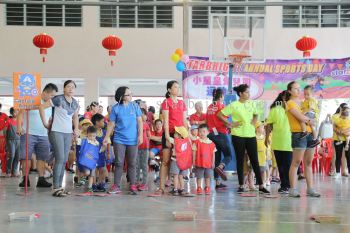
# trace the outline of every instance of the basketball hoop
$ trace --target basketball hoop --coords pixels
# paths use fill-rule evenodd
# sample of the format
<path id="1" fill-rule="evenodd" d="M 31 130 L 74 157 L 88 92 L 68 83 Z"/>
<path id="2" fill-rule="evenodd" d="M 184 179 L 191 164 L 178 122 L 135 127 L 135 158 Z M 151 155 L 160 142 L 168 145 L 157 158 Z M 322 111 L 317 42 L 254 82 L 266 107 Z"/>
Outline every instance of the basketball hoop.
<path id="1" fill-rule="evenodd" d="M 243 62 L 243 58 L 244 59 L 252 56 L 249 55 L 241 54 L 232 54 L 228 56 L 228 60 L 230 60 L 230 63 L 234 65 L 238 64 L 236 65 L 238 65 L 242 63 Z"/>

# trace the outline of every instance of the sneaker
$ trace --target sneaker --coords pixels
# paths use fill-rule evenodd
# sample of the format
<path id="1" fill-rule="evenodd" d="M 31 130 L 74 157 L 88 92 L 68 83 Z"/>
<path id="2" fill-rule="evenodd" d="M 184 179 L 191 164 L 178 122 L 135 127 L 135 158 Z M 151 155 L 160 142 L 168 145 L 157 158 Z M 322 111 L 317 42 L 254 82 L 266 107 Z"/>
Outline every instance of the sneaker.
<path id="1" fill-rule="evenodd" d="M 106 192 L 107 188 L 106 183 L 99 183 L 97 186 L 98 191 L 101 192 Z"/>
<path id="2" fill-rule="evenodd" d="M 178 196 L 179 194 L 177 189 L 173 189 L 168 193 L 174 196 Z"/>
<path id="3" fill-rule="evenodd" d="M 52 184 L 46 181 L 45 178 L 41 177 L 39 177 L 36 187 L 50 188 L 52 185 Z"/>
<path id="4" fill-rule="evenodd" d="M 184 178 L 183 176 L 184 182 L 188 182 L 189 181 L 189 177 L 188 176 L 184 176 Z"/>
<path id="5" fill-rule="evenodd" d="M 308 133 L 307 132 L 304 132 L 300 133 L 299 139 L 305 139 L 303 138 L 307 137 Z"/>
<path id="6" fill-rule="evenodd" d="M 68 170 L 67 168 L 67 172 L 69 172 L 71 174 L 75 174 L 75 171 L 73 169 L 69 168 Z"/>
<path id="7" fill-rule="evenodd" d="M 196 193 L 198 194 L 196 195 L 202 195 L 203 193 L 203 191 L 201 187 L 197 187 Z"/>
<path id="8" fill-rule="evenodd" d="M 321 197 L 321 194 L 316 192 L 314 189 L 307 189 L 307 196 L 314 197 Z"/>
<path id="9" fill-rule="evenodd" d="M 222 183 L 221 183 L 220 184 L 216 184 L 215 189 L 224 189 L 228 187 L 224 184 Z"/>
<path id="10" fill-rule="evenodd" d="M 341 178 L 341 174 L 340 173 L 336 173 L 333 177 L 335 179 L 340 179 Z"/>
<path id="11" fill-rule="evenodd" d="M 22 181 L 19 185 L 19 187 L 25 187 L 25 176 L 24 176 Z M 27 187 L 30 187 L 30 181 L 28 178 Z"/>
<path id="12" fill-rule="evenodd" d="M 130 185 L 130 195 L 137 195 L 137 185 L 133 184 L 135 185 Z"/>
<path id="13" fill-rule="evenodd" d="M 289 189 L 287 188 L 279 188 L 278 191 L 278 193 L 283 194 L 289 194 Z"/>
<path id="14" fill-rule="evenodd" d="M 139 185 L 137 188 L 139 191 L 146 191 L 147 189 L 146 185 L 144 184 Z"/>
<path id="15" fill-rule="evenodd" d="M 270 181 L 267 181 L 266 184 L 266 186 L 270 186 L 271 185 Z"/>
<path id="16" fill-rule="evenodd" d="M 98 192 L 99 191 L 98 186 L 99 185 L 93 184 L 91 188 L 92 191 L 94 192 Z"/>
<path id="17" fill-rule="evenodd" d="M 309 148 L 313 148 L 320 144 L 320 141 L 317 139 L 315 139 L 311 141 L 308 145 Z"/>
<path id="18" fill-rule="evenodd" d="M 204 191 L 205 193 L 205 195 L 210 195 L 211 194 L 211 190 L 210 187 L 205 187 Z"/>
<path id="19" fill-rule="evenodd" d="M 214 171 L 217 172 L 217 173 L 225 182 L 227 179 L 227 177 L 223 169 L 219 166 L 215 168 Z"/>
<path id="20" fill-rule="evenodd" d="M 297 189 L 289 189 L 289 197 L 300 198 L 300 194 Z"/>
<path id="21" fill-rule="evenodd" d="M 121 191 L 119 187 L 117 185 L 113 184 L 111 188 L 109 189 L 108 194 L 117 194 L 121 193 Z"/>
<path id="22" fill-rule="evenodd" d="M 303 174 L 299 174 L 298 176 L 298 180 L 302 180 L 306 178 L 305 177 Z"/>
<path id="23" fill-rule="evenodd" d="M 247 190 L 243 187 L 239 187 L 237 191 L 238 194 L 247 192 Z"/>
<path id="24" fill-rule="evenodd" d="M 179 191 L 178 189 L 178 194 L 181 196 L 183 196 L 187 194 L 185 191 L 185 189 L 180 189 Z"/>
<path id="25" fill-rule="evenodd" d="M 345 173 L 341 175 L 344 177 L 349 177 L 349 174 Z"/>
<path id="26" fill-rule="evenodd" d="M 82 194 L 85 196 L 93 196 L 93 194 L 94 192 L 92 187 L 91 187 L 86 190 L 88 191 Z"/>
<path id="27" fill-rule="evenodd" d="M 334 176 L 336 174 L 335 170 L 332 170 L 329 172 L 329 176 Z"/>
<path id="28" fill-rule="evenodd" d="M 259 193 L 266 194 L 270 194 L 270 191 L 268 190 L 264 187 L 260 188 L 259 189 Z"/>

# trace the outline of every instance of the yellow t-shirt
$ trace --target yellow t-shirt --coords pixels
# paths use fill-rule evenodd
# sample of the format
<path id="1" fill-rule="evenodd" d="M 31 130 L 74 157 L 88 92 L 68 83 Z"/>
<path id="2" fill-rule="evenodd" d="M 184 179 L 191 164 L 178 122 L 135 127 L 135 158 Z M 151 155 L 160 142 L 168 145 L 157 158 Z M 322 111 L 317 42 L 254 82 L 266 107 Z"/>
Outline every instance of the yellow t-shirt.
<path id="1" fill-rule="evenodd" d="M 244 103 L 239 102 L 241 101 L 235 101 L 230 104 L 221 110 L 221 112 L 224 116 L 228 116 L 231 115 L 233 123 L 234 122 L 239 122 L 242 124 L 238 127 L 235 127 L 231 129 L 231 134 L 235 136 L 242 137 L 254 137 L 256 136 L 255 131 L 255 127 L 252 123 L 253 116 L 257 114 L 257 110 L 253 101 L 247 101 Z"/>
<path id="2" fill-rule="evenodd" d="M 332 120 L 334 125 L 338 128 L 342 130 L 349 128 L 350 128 L 350 118 L 345 119 L 341 118 L 339 114 L 336 114 L 332 116 Z M 338 136 L 335 132 L 333 138 L 333 139 L 339 141 L 344 141 L 346 140 L 345 136 L 341 135 L 339 138 Z"/>
<path id="3" fill-rule="evenodd" d="M 265 145 L 265 138 L 262 134 L 262 136 L 257 136 L 257 144 L 258 156 L 259 166 L 266 166 L 266 162 L 267 158 L 266 157 L 266 153 L 267 149 Z"/>
<path id="4" fill-rule="evenodd" d="M 290 127 L 291 132 L 294 133 L 302 132 L 301 124 L 300 123 L 296 117 L 294 117 L 290 111 L 291 109 L 295 109 L 301 113 L 302 113 L 301 110 L 300 106 L 293 100 L 289 100 L 286 104 L 286 113 L 289 121 Z M 311 133 L 312 132 L 311 128 L 307 123 L 307 131 Z"/>
<path id="5" fill-rule="evenodd" d="M 306 98 L 303 102 L 302 100 L 301 107 L 302 114 L 303 112 L 304 114 L 309 111 L 314 111 L 316 115 L 316 119 L 318 119 L 319 113 L 318 101 L 314 98 L 309 98 L 307 101 Z"/>

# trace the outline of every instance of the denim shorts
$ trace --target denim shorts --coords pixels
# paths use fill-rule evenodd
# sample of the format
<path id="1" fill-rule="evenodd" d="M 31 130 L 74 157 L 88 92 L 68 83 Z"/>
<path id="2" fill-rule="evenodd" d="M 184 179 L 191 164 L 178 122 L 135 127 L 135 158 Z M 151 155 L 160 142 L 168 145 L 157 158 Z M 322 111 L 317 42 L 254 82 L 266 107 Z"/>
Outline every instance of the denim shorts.
<path id="1" fill-rule="evenodd" d="M 156 156 L 157 155 L 160 153 L 161 149 L 157 148 L 151 148 L 150 151 L 151 152 Z"/>
<path id="2" fill-rule="evenodd" d="M 301 139 L 300 140 L 301 133 L 292 133 L 292 148 L 295 149 L 311 149 L 310 145 L 313 140 L 313 138 L 312 134 L 309 134 L 305 137 Z"/>
<path id="3" fill-rule="evenodd" d="M 36 156 L 37 160 L 45 161 L 49 160 L 50 156 L 50 144 L 48 136 L 42 136 L 30 135 L 29 133 L 28 138 L 28 159 L 31 160 L 32 158 L 33 152 Z M 26 135 L 22 135 L 20 138 L 21 145 L 20 150 L 20 160 L 25 160 L 26 158 Z"/>

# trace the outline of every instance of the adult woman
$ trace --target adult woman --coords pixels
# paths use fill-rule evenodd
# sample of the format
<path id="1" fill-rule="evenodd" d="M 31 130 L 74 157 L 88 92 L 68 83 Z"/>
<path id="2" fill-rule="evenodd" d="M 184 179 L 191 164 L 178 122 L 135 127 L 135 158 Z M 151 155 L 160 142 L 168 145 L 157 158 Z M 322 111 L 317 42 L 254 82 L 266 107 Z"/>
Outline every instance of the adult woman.
<path id="1" fill-rule="evenodd" d="M 99 109 L 99 105 L 98 103 L 94 101 L 93 103 L 92 101 L 89 107 L 90 110 L 88 111 L 84 114 L 84 118 L 87 119 L 91 120 L 93 115 L 96 115 L 94 114 L 98 113 Z"/>
<path id="2" fill-rule="evenodd" d="M 245 153 L 247 152 L 249 158 L 255 174 L 257 181 L 259 185 L 259 192 L 264 193 L 270 193 L 263 185 L 258 161 L 257 144 L 255 128 L 255 125 L 257 121 L 257 111 L 253 102 L 249 100 L 250 96 L 250 91 L 249 86 L 245 84 L 242 84 L 234 88 L 234 89 L 239 97 L 239 101 L 236 101 L 227 106 L 218 113 L 218 117 L 227 125 L 231 128 L 232 142 L 236 153 L 237 161 L 237 168 L 239 183 L 238 193 L 245 192 L 244 186 L 244 177 L 243 173 L 244 159 Z M 233 123 L 230 123 L 226 118 L 231 115 Z"/>
<path id="3" fill-rule="evenodd" d="M 224 168 L 228 165 L 231 160 L 231 153 L 229 145 L 230 144 L 229 140 L 227 136 L 229 134 L 228 127 L 218 118 L 217 114 L 225 107 L 223 103 L 224 96 L 222 88 L 218 88 L 213 90 L 213 103 L 208 106 L 206 117 L 207 124 L 209 128 L 210 134 L 209 132 L 208 138 L 213 141 L 215 145 L 217 150 L 215 153 L 215 165 L 214 176 L 216 180 L 216 188 L 224 188 L 227 186 L 220 182 L 219 174 L 223 180 L 228 180 L 224 172 Z M 222 160 L 222 154 L 223 153 L 224 157 Z"/>
<path id="4" fill-rule="evenodd" d="M 339 178 L 341 177 L 340 170 L 342 159 L 343 152 L 345 149 L 345 157 L 347 161 L 346 161 L 348 168 L 349 171 L 350 169 L 350 151 L 345 148 L 346 142 L 346 137 L 350 137 L 350 110 L 349 106 L 345 104 L 345 105 L 341 106 L 341 108 L 339 114 L 335 114 L 332 118 L 334 129 L 334 134 L 333 138 L 334 142 L 334 146 L 336 154 L 335 162 L 336 172 L 335 178 Z"/>
<path id="5" fill-rule="evenodd" d="M 306 178 L 307 186 L 307 195 L 313 197 L 320 197 L 320 194 L 316 192 L 313 188 L 312 175 L 312 166 L 311 166 L 314 153 L 313 145 L 311 145 L 313 141 L 312 135 L 310 134 L 312 131 L 310 125 L 314 124 L 314 121 L 303 114 L 300 107 L 297 103 L 300 95 L 300 86 L 297 82 L 293 81 L 287 85 L 288 96 L 286 106 L 286 111 L 289 122 L 292 135 L 292 141 L 293 157 L 292 162 L 289 173 L 289 178 L 291 187 L 289 191 L 289 196 L 294 197 L 300 197 L 300 194 L 296 188 L 297 182 L 297 170 L 302 160 L 304 160 L 304 169 Z M 306 137 L 302 138 L 300 136 L 303 131 L 300 122 L 307 123 L 307 132 L 310 132 Z"/>
<path id="6" fill-rule="evenodd" d="M 206 123 L 206 115 L 207 114 L 203 113 L 203 105 L 201 101 L 195 103 L 195 108 L 196 112 L 194 114 L 190 115 L 189 120 L 191 125 L 198 125 Z"/>
<path id="7" fill-rule="evenodd" d="M 178 99 L 179 91 L 180 88 L 178 82 L 173 80 L 167 83 L 167 91 L 165 96 L 166 98 L 161 105 L 163 119 L 164 125 L 164 132 L 162 138 L 162 144 L 163 152 L 161 168 L 160 173 L 160 186 L 156 193 L 156 194 L 160 195 L 164 194 L 165 187 L 165 183 L 168 176 L 169 170 L 171 152 L 171 148 L 170 137 L 173 137 L 175 130 L 175 126 L 187 126 L 186 113 L 187 108 L 183 101 Z"/>
<path id="8" fill-rule="evenodd" d="M 289 123 L 285 110 L 285 103 L 287 91 L 282 91 L 278 96 L 272 104 L 270 110 L 267 120 L 266 135 L 265 142 L 266 146 L 269 142 L 269 136 L 272 129 L 272 138 L 271 147 L 274 153 L 276 160 L 281 181 L 281 186 L 277 191 L 285 194 L 289 192 L 290 185 L 289 180 L 289 171 L 292 159 L 291 135 Z"/>
<path id="9" fill-rule="evenodd" d="M 138 105 L 132 101 L 132 94 L 129 88 L 125 86 L 122 86 L 117 89 L 115 93 L 115 99 L 117 102 L 112 108 L 106 134 L 104 141 L 104 145 L 110 141 L 110 137 L 114 129 L 113 145 L 115 157 L 115 164 L 114 183 L 108 192 L 111 194 L 116 194 L 121 192 L 120 187 L 121 179 L 123 171 L 125 156 L 127 157 L 128 171 L 128 178 L 130 182 L 130 194 L 135 195 L 137 191 L 136 182 L 136 162 L 138 150 L 138 145 L 142 144 L 143 140 L 143 125 L 141 117 L 141 111 Z"/>
<path id="10" fill-rule="evenodd" d="M 75 82 L 71 80 L 67 80 L 64 84 L 64 94 L 56 96 L 43 104 L 39 107 L 40 115 L 42 121 L 45 127 L 50 130 L 49 134 L 49 138 L 52 145 L 55 159 L 55 163 L 53 171 L 53 196 L 60 197 L 70 194 L 62 188 L 63 177 L 65 172 L 65 165 L 68 159 L 68 156 L 72 140 L 72 130 L 74 127 L 74 136 L 78 137 L 80 133 L 78 127 L 79 123 L 78 114 L 78 107 L 79 109 L 78 101 L 73 97 L 76 86 Z M 52 125 L 48 125 L 44 109 L 48 108 L 53 107 Z"/>

